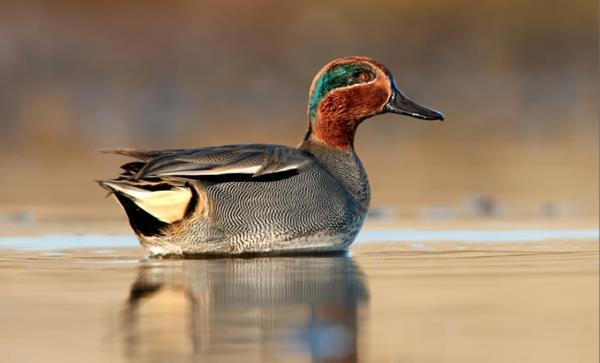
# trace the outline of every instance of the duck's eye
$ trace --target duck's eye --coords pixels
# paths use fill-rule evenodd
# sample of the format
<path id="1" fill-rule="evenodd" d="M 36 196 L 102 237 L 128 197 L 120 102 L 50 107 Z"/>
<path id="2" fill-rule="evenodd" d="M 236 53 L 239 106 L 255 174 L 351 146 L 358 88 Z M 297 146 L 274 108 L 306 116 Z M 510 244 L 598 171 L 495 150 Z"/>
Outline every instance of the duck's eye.
<path id="1" fill-rule="evenodd" d="M 371 79 L 371 74 L 367 72 L 360 72 L 357 76 L 358 80 L 359 80 L 362 82 L 369 82 Z"/>

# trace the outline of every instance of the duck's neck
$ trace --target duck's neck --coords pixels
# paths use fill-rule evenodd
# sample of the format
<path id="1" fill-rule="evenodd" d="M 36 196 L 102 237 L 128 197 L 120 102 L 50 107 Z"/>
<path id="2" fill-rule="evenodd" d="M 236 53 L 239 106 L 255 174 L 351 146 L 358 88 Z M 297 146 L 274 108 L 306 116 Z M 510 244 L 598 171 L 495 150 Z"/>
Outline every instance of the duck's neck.
<path id="1" fill-rule="evenodd" d="M 333 148 L 345 151 L 353 151 L 354 147 L 354 140 L 357 127 L 362 120 L 335 117 L 336 115 L 327 114 L 323 115 L 320 112 L 315 121 L 311 119 L 309 125 L 305 138 L 305 140 L 311 140 L 325 144 Z"/>
<path id="2" fill-rule="evenodd" d="M 310 130 L 308 136 L 299 147 L 307 151 L 316 156 L 324 168 L 328 170 L 338 181 L 340 181 L 365 210 L 368 206 L 370 198 L 370 191 L 369 184 L 366 172 L 362 164 L 351 145 L 349 149 L 344 149 L 325 143 L 321 140 L 314 137 L 314 134 L 310 134 Z"/>

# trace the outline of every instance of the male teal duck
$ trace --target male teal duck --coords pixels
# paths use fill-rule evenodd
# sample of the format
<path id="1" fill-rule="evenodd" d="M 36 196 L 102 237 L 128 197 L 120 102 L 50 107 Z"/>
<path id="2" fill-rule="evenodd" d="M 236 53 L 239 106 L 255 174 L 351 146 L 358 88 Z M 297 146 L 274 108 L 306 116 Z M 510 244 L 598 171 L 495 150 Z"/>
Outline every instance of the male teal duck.
<path id="1" fill-rule="evenodd" d="M 347 57 L 330 62 L 318 72 L 310 88 L 308 110 L 309 125 L 303 141 L 297 148 L 279 145 L 250 144 L 156 151 L 116 150 L 107 151 L 137 159 L 122 166 L 123 172 L 115 179 L 98 181 L 100 185 L 112 193 L 124 208 L 131 226 L 142 244 L 153 255 L 276 253 L 310 253 L 320 251 L 339 251 L 348 247 L 359 232 L 368 210 L 370 191 L 367 175 L 353 147 L 355 133 L 359 124 L 369 117 L 389 112 L 429 120 L 443 120 L 443 113 L 415 104 L 401 92 L 388 69 L 373 59 L 362 57 Z"/>

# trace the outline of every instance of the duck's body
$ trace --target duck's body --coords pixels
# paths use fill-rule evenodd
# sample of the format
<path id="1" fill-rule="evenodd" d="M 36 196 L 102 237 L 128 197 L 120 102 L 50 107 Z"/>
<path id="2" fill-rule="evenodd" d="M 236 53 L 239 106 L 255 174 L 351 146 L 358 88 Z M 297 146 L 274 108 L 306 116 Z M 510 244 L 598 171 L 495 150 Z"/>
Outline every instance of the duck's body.
<path id="1" fill-rule="evenodd" d="M 296 148 L 277 145 L 233 145 L 187 150 L 145 151 L 114 150 L 119 154 L 130 156 L 140 160 L 123 166 L 124 171 L 118 179 L 101 181 L 101 185 L 112 192 L 123 206 L 140 241 L 153 255 L 182 254 L 218 254 L 314 252 L 343 250 L 354 240 L 362 225 L 368 210 L 370 193 L 367 175 L 353 148 L 354 132 L 359 123 L 369 116 L 387 111 L 407 113 L 424 119 L 442 119 L 440 114 L 411 103 L 419 111 L 386 109 L 401 96 L 386 69 L 375 61 L 365 58 L 347 58 L 330 63 L 318 74 L 311 88 L 310 123 L 304 142 Z M 360 75 L 348 81 L 349 73 L 339 76 L 342 67 L 355 72 L 357 68 Z"/>
<path id="2" fill-rule="evenodd" d="M 356 154 L 351 151 L 342 151 L 308 141 L 297 148 L 275 145 L 237 145 L 172 152 L 133 153 L 145 164 L 130 164 L 120 180 L 102 182 L 106 187 L 111 188 L 124 207 L 142 244 L 154 254 L 223 254 L 339 250 L 351 243 L 362 225 L 369 204 L 369 187 L 366 174 Z M 130 201 L 138 195 L 139 200 L 169 186 L 161 205 L 169 204 L 167 212 L 146 207 L 146 211 Z M 142 178 L 134 178 L 144 165 L 150 166 L 158 161 L 159 166 L 143 172 Z M 180 171 L 190 165 L 196 170 Z M 187 175 L 181 179 L 176 176 L 178 172 Z"/>

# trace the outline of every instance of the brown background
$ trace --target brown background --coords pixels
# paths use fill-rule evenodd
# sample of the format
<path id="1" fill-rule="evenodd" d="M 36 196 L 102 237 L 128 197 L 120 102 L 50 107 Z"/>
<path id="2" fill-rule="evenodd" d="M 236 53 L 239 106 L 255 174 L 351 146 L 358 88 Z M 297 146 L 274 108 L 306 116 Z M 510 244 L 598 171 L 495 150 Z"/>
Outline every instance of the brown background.
<path id="1" fill-rule="evenodd" d="M 25 212 L 40 207 L 59 210 L 85 206 L 113 212 L 114 205 L 91 180 L 114 176 L 121 159 L 95 154 L 96 149 L 107 147 L 169 148 L 255 142 L 296 145 L 304 134 L 307 89 L 317 69 L 333 58 L 349 55 L 371 55 L 387 65 L 395 75 L 401 88 L 414 100 L 445 112 L 446 123 L 429 123 L 388 115 L 367 121 L 359 130 L 356 147 L 369 173 L 373 189 L 373 206 L 386 214 L 444 218 L 484 215 L 551 218 L 595 216 L 598 204 L 598 3 L 590 0 L 388 1 L 217 1 L 30 1 L 2 0 L 0 8 L 0 209 Z"/>

